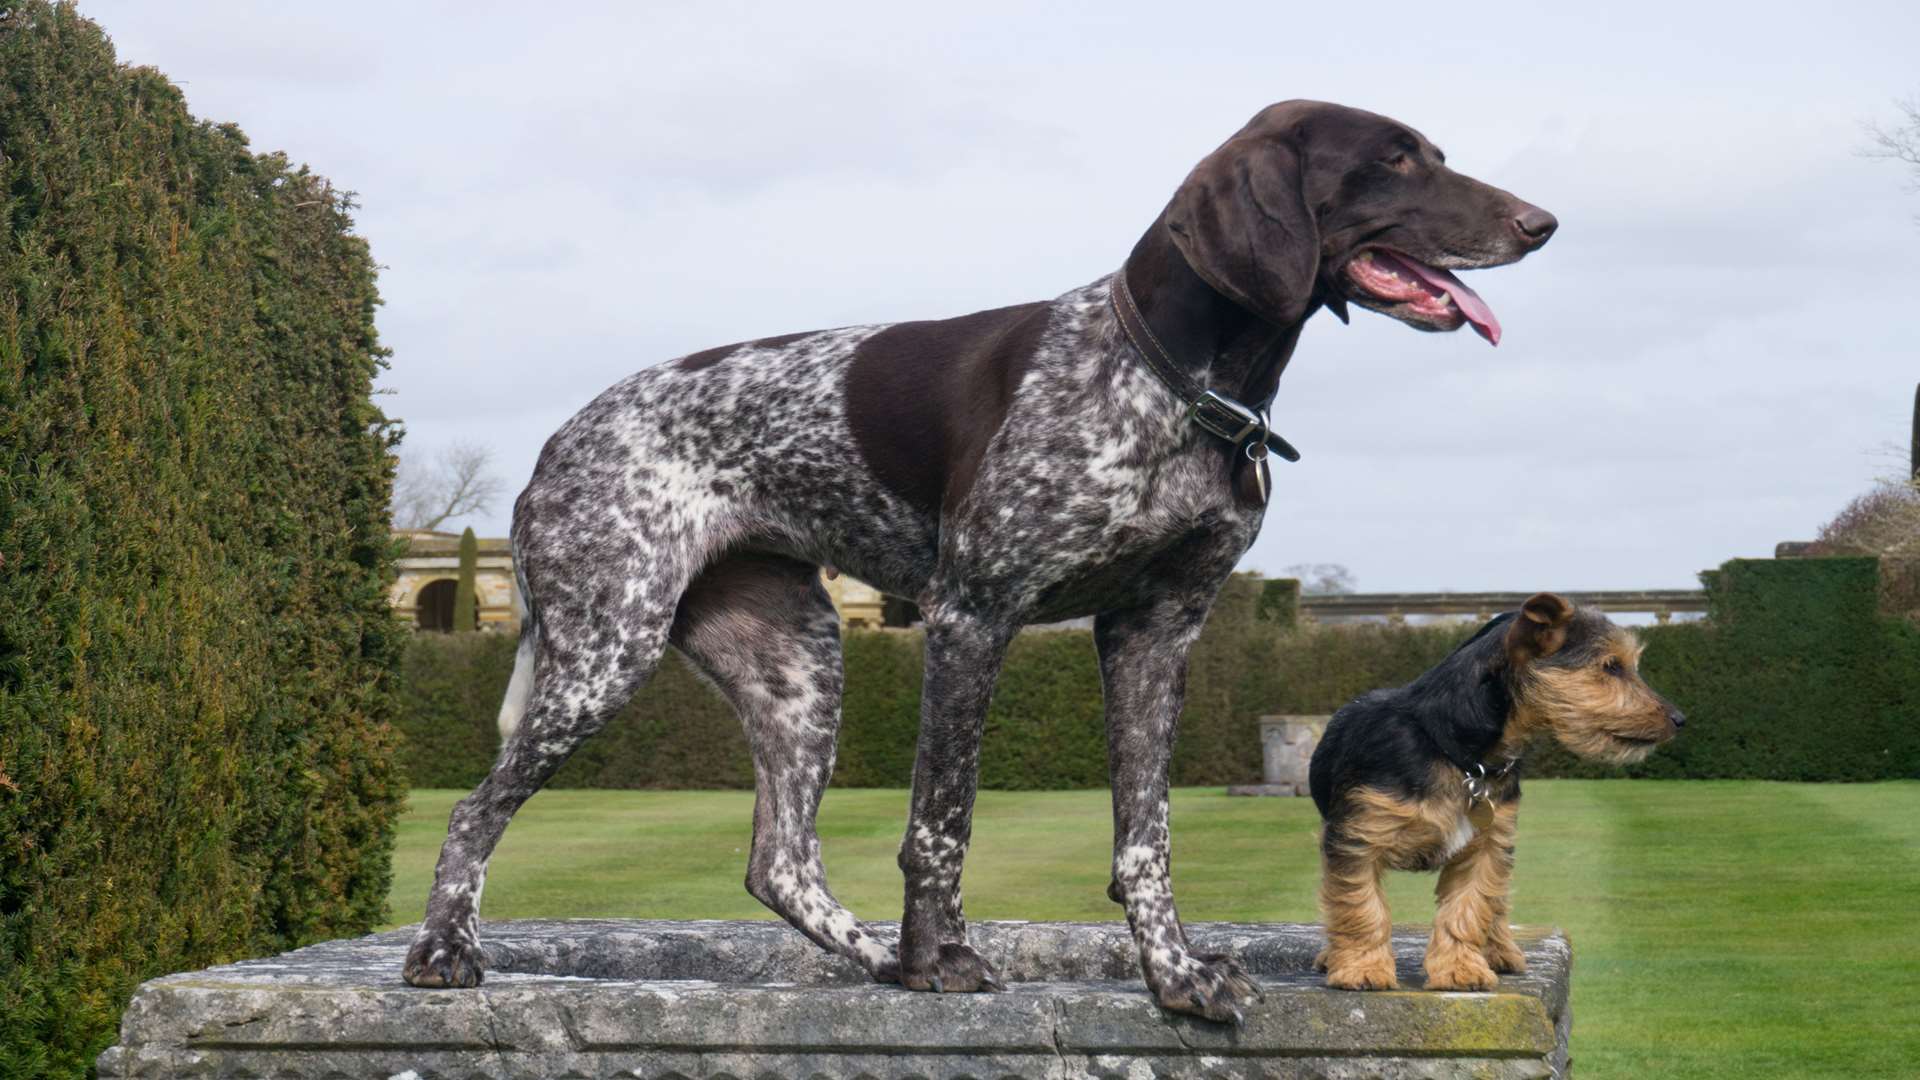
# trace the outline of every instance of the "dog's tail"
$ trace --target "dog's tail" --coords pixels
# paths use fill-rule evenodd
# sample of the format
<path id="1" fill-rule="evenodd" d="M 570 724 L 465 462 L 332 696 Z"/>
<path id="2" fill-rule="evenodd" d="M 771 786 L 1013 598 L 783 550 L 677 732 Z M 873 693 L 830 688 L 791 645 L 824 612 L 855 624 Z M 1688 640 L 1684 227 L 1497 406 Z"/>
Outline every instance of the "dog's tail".
<path id="1" fill-rule="evenodd" d="M 514 546 L 514 568 L 516 583 L 515 604 L 521 627 L 520 636 L 514 667 L 498 717 L 498 725 L 503 745 L 511 737 L 523 718 L 528 704 L 533 684 L 535 645 L 538 629 L 537 610 L 529 594 L 517 542 Z"/>

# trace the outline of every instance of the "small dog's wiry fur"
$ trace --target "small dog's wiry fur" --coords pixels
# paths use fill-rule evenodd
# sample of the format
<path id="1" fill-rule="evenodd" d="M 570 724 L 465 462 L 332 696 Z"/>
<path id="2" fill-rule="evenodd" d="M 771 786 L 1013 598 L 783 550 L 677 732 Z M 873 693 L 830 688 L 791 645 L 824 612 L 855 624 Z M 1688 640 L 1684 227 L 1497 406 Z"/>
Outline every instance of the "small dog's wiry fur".
<path id="1" fill-rule="evenodd" d="M 1491 990 L 1499 973 L 1520 973 L 1525 963 L 1508 926 L 1508 892 L 1520 790 L 1518 761 L 1534 736 L 1547 733 L 1581 756 L 1618 763 L 1636 762 L 1673 736 L 1685 718 L 1638 675 L 1639 641 L 1596 609 L 1578 608 L 1556 594 L 1542 593 L 1490 621 L 1449 657 L 1405 687 L 1371 692 L 1336 712 L 1311 760 L 1310 790 L 1323 818 L 1321 901 L 1329 944 L 1319 960 L 1331 986 L 1358 990 L 1397 987 L 1382 876 L 1387 869 L 1440 871 L 1437 909 L 1425 963 L 1427 989 Z"/>
<path id="2" fill-rule="evenodd" d="M 1092 615 L 1104 687 L 1115 824 L 1110 897 L 1125 907 L 1146 981 L 1164 1007 L 1230 1021 L 1257 989 L 1233 960 L 1192 949 L 1176 914 L 1170 872 L 1167 783 L 1188 655 L 1216 593 L 1260 530 L 1266 502 L 1235 483 L 1265 474 L 1243 448 L 1195 425 L 1179 381 L 1254 404 L 1270 401 L 1307 318 L 1324 307 L 1345 318 L 1350 301 L 1424 330 L 1500 334 L 1490 308 L 1450 271 L 1508 265 L 1545 244 L 1558 224 L 1550 213 L 1448 167 L 1440 150 L 1415 130 L 1380 115 L 1300 100 L 1268 107 L 1194 169 L 1117 270 L 1057 298 L 945 319 L 804 332 L 704 350 L 630 375 L 585 407 L 549 440 L 515 509 L 511 536 L 528 612 L 501 719 L 504 741 L 490 774 L 453 811 L 423 921 L 402 972 L 412 986 L 469 987 L 483 978 L 478 916 L 488 859 L 512 816 L 646 681 L 671 645 L 731 700 L 749 737 L 757 783 L 746 888 L 820 946 L 906 989 L 968 993 L 1000 986 L 992 967 L 969 944 L 961 890 L 986 712 L 1003 657 L 1022 625 Z M 899 934 L 856 917 L 829 890 L 814 819 L 834 766 L 843 685 L 838 620 L 818 575 L 831 565 L 919 606 L 926 619 L 924 692 L 906 835 L 899 853 L 906 899 Z M 1117 312 L 1122 297 L 1158 356 L 1155 368 Z"/>

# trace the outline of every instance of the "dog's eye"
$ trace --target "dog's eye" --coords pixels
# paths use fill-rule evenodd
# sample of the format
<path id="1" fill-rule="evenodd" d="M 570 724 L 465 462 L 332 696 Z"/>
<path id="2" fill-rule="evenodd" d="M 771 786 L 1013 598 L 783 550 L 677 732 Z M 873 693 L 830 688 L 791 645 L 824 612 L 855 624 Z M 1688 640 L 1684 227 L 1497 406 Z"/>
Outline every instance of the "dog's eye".
<path id="1" fill-rule="evenodd" d="M 1404 151 L 1397 151 L 1382 159 L 1382 164 L 1396 171 L 1404 172 L 1411 166 L 1412 160 L 1409 154 Z"/>
<path id="2" fill-rule="evenodd" d="M 1618 657 L 1610 657 L 1604 661 L 1603 666 L 1604 671 L 1611 675 L 1622 675 L 1624 672 L 1624 666 Z"/>

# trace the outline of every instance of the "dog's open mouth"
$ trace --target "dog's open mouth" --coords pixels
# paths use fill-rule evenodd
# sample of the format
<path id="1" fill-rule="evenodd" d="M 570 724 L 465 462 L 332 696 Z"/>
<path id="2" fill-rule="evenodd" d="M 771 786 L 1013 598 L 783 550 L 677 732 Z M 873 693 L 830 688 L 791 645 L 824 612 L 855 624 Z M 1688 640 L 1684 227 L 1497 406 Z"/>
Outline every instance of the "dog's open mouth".
<path id="1" fill-rule="evenodd" d="M 1354 301 L 1419 326 L 1450 331 L 1470 323 L 1475 332 L 1496 346 L 1501 338 L 1501 326 L 1489 306 L 1469 287 L 1447 270 L 1431 266 L 1399 253 L 1376 247 L 1361 251 L 1345 267 L 1346 276 L 1359 292 Z"/>

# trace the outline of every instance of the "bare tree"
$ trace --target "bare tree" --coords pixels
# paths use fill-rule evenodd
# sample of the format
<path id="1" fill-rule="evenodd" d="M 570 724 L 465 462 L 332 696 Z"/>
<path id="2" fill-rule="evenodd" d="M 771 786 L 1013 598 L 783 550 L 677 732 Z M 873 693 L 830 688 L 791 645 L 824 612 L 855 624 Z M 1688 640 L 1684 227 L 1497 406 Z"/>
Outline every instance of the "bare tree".
<path id="1" fill-rule="evenodd" d="M 1807 550 L 1808 555 L 1875 556 L 1881 560 L 1881 588 L 1886 609 L 1920 615 L 1920 389 L 1916 390 L 1912 440 L 1897 470 L 1877 481 L 1871 489 L 1851 500 L 1819 530 L 1817 539 Z M 1889 457 L 1895 457 L 1895 447 L 1888 447 Z"/>
<path id="2" fill-rule="evenodd" d="M 1878 483 L 1869 491 L 1853 499 L 1832 519 L 1821 527 L 1813 550 L 1815 554 L 1868 555 L 1892 558 L 1920 558 L 1920 481 L 1889 478 Z"/>
<path id="3" fill-rule="evenodd" d="M 1920 193 L 1920 96 L 1894 102 L 1901 117 L 1891 129 L 1869 121 L 1866 128 L 1870 143 L 1860 151 L 1864 156 L 1891 161 L 1905 166 L 1910 173 L 1909 188 Z"/>
<path id="4" fill-rule="evenodd" d="M 1868 491 L 1850 501 L 1834 518 L 1821 527 L 1812 554 L 1869 555 L 1900 559 L 1920 559 L 1920 386 L 1915 387 L 1911 441 L 1905 449 L 1889 444 L 1882 449 L 1891 467 Z"/>
<path id="5" fill-rule="evenodd" d="M 492 450 L 477 443 L 454 443 L 427 459 L 402 456 L 396 478 L 393 500 L 393 521 L 396 528 L 432 530 L 451 520 L 491 510 L 505 484 L 492 470 Z"/>
<path id="6" fill-rule="evenodd" d="M 1331 595 L 1350 594 L 1355 591 L 1356 579 L 1350 570 L 1341 563 L 1302 563 L 1287 566 L 1283 573 L 1300 580 L 1302 595 Z"/>
<path id="7" fill-rule="evenodd" d="M 1920 96 L 1894 102 L 1901 115 L 1900 121 L 1891 130 L 1870 123 L 1867 129 L 1873 144 L 1864 150 L 1867 156 L 1892 160 L 1903 164 L 1920 174 Z M 1920 184 L 1920 176 L 1916 176 L 1916 184 Z"/>

